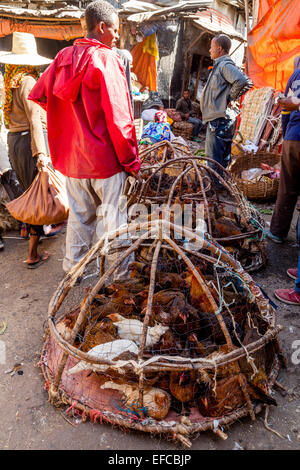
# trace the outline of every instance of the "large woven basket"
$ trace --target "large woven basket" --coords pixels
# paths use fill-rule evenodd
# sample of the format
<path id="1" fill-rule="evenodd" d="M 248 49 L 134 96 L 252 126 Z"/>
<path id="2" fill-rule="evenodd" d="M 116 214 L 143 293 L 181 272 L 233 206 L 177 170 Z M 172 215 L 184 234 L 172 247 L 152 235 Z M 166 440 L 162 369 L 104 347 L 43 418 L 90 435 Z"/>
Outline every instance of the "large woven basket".
<path id="1" fill-rule="evenodd" d="M 235 178 L 239 187 L 247 198 L 253 200 L 266 200 L 275 198 L 277 194 L 279 185 L 279 179 L 264 178 L 264 179 L 249 181 L 241 178 L 241 175 L 244 170 L 248 170 L 254 168 L 260 168 L 260 164 L 263 163 L 273 166 L 280 162 L 281 158 L 281 155 L 277 153 L 264 152 L 260 152 L 255 154 L 243 153 L 232 162 L 229 168 L 229 170 Z"/>
<path id="2" fill-rule="evenodd" d="M 172 131 L 175 136 L 180 136 L 184 138 L 189 140 L 192 138 L 193 132 L 193 124 L 189 123 L 185 121 L 181 121 L 183 122 L 174 122 L 173 126 L 172 127 Z"/>

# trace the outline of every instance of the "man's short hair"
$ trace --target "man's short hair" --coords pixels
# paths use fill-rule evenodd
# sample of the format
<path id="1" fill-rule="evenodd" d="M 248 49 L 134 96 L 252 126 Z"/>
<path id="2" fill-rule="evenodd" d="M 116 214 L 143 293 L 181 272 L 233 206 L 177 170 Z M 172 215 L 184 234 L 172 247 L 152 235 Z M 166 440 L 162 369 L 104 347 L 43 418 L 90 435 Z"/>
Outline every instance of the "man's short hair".
<path id="1" fill-rule="evenodd" d="M 95 27 L 101 22 L 103 22 L 108 25 L 112 25 L 113 21 L 113 14 L 117 14 L 116 9 L 112 5 L 107 2 L 103 0 L 97 0 L 90 3 L 87 7 L 85 11 L 85 16 L 87 31 L 90 32 L 94 31 Z"/>
<path id="2" fill-rule="evenodd" d="M 214 37 L 214 38 L 222 49 L 223 49 L 226 54 L 228 54 L 231 48 L 231 40 L 227 35 L 223 34 L 220 34 Z"/>

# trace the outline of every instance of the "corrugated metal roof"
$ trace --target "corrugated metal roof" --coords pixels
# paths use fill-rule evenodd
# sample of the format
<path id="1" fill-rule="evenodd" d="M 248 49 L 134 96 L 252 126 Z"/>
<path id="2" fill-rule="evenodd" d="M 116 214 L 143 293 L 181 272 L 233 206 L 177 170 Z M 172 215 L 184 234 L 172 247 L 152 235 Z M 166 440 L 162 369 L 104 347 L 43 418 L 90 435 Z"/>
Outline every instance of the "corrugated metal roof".
<path id="1" fill-rule="evenodd" d="M 84 10 L 80 9 L 76 7 L 69 6 L 64 8 L 58 9 L 41 10 L 35 9 L 20 8 L 5 6 L 0 5 L 0 17 L 13 17 L 17 18 L 20 17 L 24 18 L 41 19 L 54 18 L 60 20 L 66 20 L 79 19 L 81 16 Z"/>
<path id="2" fill-rule="evenodd" d="M 123 4 L 121 10 L 120 8 L 119 13 L 137 13 L 153 11 L 159 10 L 160 6 L 159 8 L 157 5 L 146 2 L 134 0 L 129 0 Z"/>
<path id="3" fill-rule="evenodd" d="M 154 12 L 139 13 L 131 15 L 127 18 L 128 20 L 136 23 L 140 23 L 145 21 L 149 21 L 153 19 L 157 19 L 161 16 L 168 15 L 172 13 L 181 12 L 196 11 L 202 8 L 206 8 L 211 6 L 212 1 L 202 0 L 196 0 L 198 1 L 192 0 L 194 1 L 187 1 L 179 2 L 174 6 L 160 9 Z"/>
<path id="4" fill-rule="evenodd" d="M 198 18 L 193 20 L 193 24 L 198 27 L 202 28 L 215 33 L 223 33 L 231 37 L 244 40 L 243 34 L 237 31 L 234 26 L 230 18 L 224 14 L 216 10 L 212 9 L 208 9 L 197 13 Z"/>

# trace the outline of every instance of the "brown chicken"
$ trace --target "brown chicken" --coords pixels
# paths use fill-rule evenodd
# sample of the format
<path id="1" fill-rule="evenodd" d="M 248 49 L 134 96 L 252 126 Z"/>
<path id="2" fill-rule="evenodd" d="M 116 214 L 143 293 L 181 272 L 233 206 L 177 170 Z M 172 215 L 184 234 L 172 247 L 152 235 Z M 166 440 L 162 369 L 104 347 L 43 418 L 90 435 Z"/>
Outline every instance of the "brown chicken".
<path id="1" fill-rule="evenodd" d="M 182 350 L 182 346 L 180 340 L 173 334 L 171 330 L 167 330 L 164 334 L 160 339 L 159 343 L 155 344 L 151 349 L 152 352 L 156 354 L 156 353 L 168 355 L 180 355 L 180 354 Z"/>
<path id="2" fill-rule="evenodd" d="M 244 405 L 245 401 L 244 395 L 240 386 L 240 380 L 244 380 L 243 374 L 239 374 L 232 377 L 222 379 L 217 381 L 215 391 L 212 383 L 208 388 L 206 393 L 198 399 L 198 407 L 201 414 L 206 417 L 221 417 Z"/>
<path id="3" fill-rule="evenodd" d="M 133 280 L 116 282 L 105 288 L 106 295 L 100 294 L 96 296 L 92 309 L 92 318 L 100 320 L 113 313 L 120 313 L 125 317 L 133 315 L 139 310 L 139 304 L 143 299 L 136 294 L 141 290 L 145 288 L 145 284 L 141 283 L 132 279 Z"/>
<path id="4" fill-rule="evenodd" d="M 191 402 L 194 398 L 198 388 L 197 377 L 197 373 L 196 369 L 191 371 L 177 372 L 170 372 L 170 379 L 169 388 L 172 395 L 180 402 L 182 407 L 181 414 L 185 413 L 184 403 Z"/>
<path id="5" fill-rule="evenodd" d="M 83 342 L 80 349 L 84 352 L 88 352 L 88 351 L 96 346 L 104 343 L 111 342 L 119 338 L 117 332 L 117 328 L 110 319 L 105 318 L 91 327 L 89 327 L 84 336 Z"/>
<path id="6" fill-rule="evenodd" d="M 217 376 L 221 378 L 228 377 L 232 376 L 237 374 L 238 370 L 238 368 L 236 362 L 230 362 L 228 363 L 217 367 Z M 231 352 L 231 348 L 226 344 L 219 347 L 218 350 L 208 355 L 206 359 L 214 360 L 218 359 L 221 355 L 225 355 Z M 215 372 L 214 370 L 210 370 L 209 372 L 213 378 Z M 236 349 L 235 346 L 234 349 Z"/>
<path id="7" fill-rule="evenodd" d="M 260 401 L 267 404 L 277 406 L 276 400 L 270 396 L 269 392 L 269 388 L 268 381 L 266 374 L 262 369 L 259 369 L 257 373 L 254 378 L 250 379 L 248 377 L 247 385 L 247 389 L 249 394 L 251 398 L 257 401 Z"/>
<path id="8" fill-rule="evenodd" d="M 220 324 L 216 315 L 208 313 L 199 313 L 199 327 L 198 336 L 202 342 L 202 340 L 209 339 L 218 345 L 225 343 L 225 337 Z M 236 321 L 234 326 L 233 322 L 230 316 L 223 316 L 223 319 L 226 326 L 229 334 L 232 340 L 235 345 L 240 346 L 239 340 L 242 335 L 242 331 L 239 324 Z"/>
<path id="9" fill-rule="evenodd" d="M 185 299 L 184 295 L 180 290 L 174 289 L 170 289 L 166 290 L 162 290 L 158 292 L 153 295 L 152 310 L 151 317 L 150 321 L 153 323 L 157 322 L 167 326 L 170 326 L 176 323 L 176 319 L 180 314 L 183 310 L 185 306 Z M 141 312 L 145 314 L 148 302 L 148 296 L 144 300 L 141 305 Z"/>
<path id="10" fill-rule="evenodd" d="M 216 311 L 218 307 L 214 298 L 215 292 L 207 286 L 206 282 L 201 272 L 200 268 L 197 268 L 198 273 L 202 281 L 201 286 L 197 279 L 193 274 L 187 275 L 185 279 L 190 289 L 190 301 L 193 307 L 198 308 L 201 312 L 210 312 L 212 313 Z"/>
<path id="11" fill-rule="evenodd" d="M 177 289 L 186 287 L 186 282 L 182 276 L 176 273 L 157 270 L 155 276 L 155 285 L 162 289 Z M 132 262 L 129 266 L 130 276 L 135 279 L 143 279 L 147 283 L 149 283 L 150 277 L 151 265 L 139 262 Z"/>
<path id="12" fill-rule="evenodd" d="M 198 357 L 205 357 L 207 356 L 216 350 L 217 346 L 214 344 L 209 340 L 207 340 L 199 341 L 195 332 L 193 332 L 189 334 L 188 339 L 188 345 L 190 353 L 190 356 L 195 358 Z"/>
<path id="13" fill-rule="evenodd" d="M 241 230 L 235 222 L 231 219 L 227 217 L 221 217 L 216 220 L 213 221 L 213 232 L 215 237 L 220 238 L 226 238 L 235 235 L 239 235 L 242 233 Z"/>
<path id="14" fill-rule="evenodd" d="M 259 369 L 256 375 L 252 378 L 253 370 L 248 363 L 247 366 L 243 360 L 240 360 L 238 364 L 235 362 L 231 362 L 221 366 L 218 366 L 217 371 L 217 377 L 223 379 L 233 377 L 238 374 L 243 380 L 251 398 L 268 404 L 277 405 L 276 401 L 269 395 L 268 381 L 264 370 Z M 226 354 L 231 351 L 227 345 L 223 345 L 215 352 L 207 356 L 207 359 L 216 359 L 221 354 Z M 212 383 L 213 381 L 214 371 L 212 370 L 206 372 L 205 376 L 203 378 L 200 370 L 199 375 L 200 381 Z M 239 373 L 238 365 L 240 368 L 241 373 Z"/>

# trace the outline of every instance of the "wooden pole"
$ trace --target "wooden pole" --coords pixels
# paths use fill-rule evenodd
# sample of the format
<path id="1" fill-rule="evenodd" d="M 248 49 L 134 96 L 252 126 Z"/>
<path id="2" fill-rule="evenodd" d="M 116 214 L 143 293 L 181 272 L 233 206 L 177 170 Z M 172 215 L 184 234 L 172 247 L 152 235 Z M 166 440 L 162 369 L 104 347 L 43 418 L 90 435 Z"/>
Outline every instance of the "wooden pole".
<path id="1" fill-rule="evenodd" d="M 249 32 L 249 7 L 248 0 L 244 0 L 245 8 L 245 16 L 246 22 L 247 36 Z"/>

